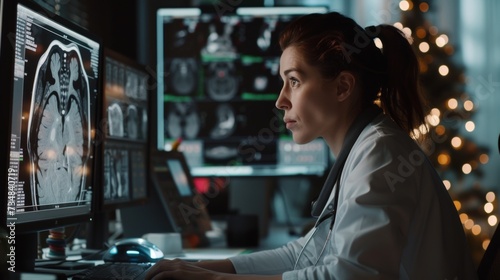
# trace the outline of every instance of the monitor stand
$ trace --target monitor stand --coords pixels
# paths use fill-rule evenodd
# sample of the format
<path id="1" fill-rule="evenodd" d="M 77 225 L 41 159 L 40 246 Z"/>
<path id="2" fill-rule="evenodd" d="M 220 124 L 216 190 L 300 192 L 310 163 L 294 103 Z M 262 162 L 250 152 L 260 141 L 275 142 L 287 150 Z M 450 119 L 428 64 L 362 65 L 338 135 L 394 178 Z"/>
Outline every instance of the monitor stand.
<path id="1" fill-rule="evenodd" d="M 15 243 L 9 244 L 8 248 L 7 259 L 7 267 L 10 268 L 15 269 L 16 272 L 34 272 L 35 268 L 35 262 L 37 258 L 38 248 L 38 232 L 33 232 L 31 233 L 17 233 L 14 238 Z"/>
<path id="2" fill-rule="evenodd" d="M 270 208 L 271 190 L 274 188 L 275 180 L 269 180 L 268 178 L 256 177 L 255 178 L 249 177 L 241 178 L 235 177 L 230 179 L 230 185 L 228 186 L 229 194 L 229 202 L 231 210 L 243 215 L 254 215 L 258 216 L 259 232 L 260 237 L 264 237 L 268 235 Z"/>
<path id="3" fill-rule="evenodd" d="M 159 199 L 159 194 L 155 193 L 148 198 L 148 203 L 143 205 L 132 206 L 121 208 L 120 211 L 124 237 L 130 238 L 133 237 L 137 238 L 142 236 L 147 233 L 155 233 L 178 232 L 177 227 L 169 216 L 166 209 Z"/>
<path id="4" fill-rule="evenodd" d="M 109 219 L 108 217 L 109 213 L 105 211 L 99 211 L 95 213 L 95 214 L 91 222 L 87 223 L 87 228 L 86 233 L 87 231 L 86 242 L 86 248 L 90 250 L 101 250 L 106 249 L 106 245 L 108 240 L 109 231 L 108 229 Z"/>

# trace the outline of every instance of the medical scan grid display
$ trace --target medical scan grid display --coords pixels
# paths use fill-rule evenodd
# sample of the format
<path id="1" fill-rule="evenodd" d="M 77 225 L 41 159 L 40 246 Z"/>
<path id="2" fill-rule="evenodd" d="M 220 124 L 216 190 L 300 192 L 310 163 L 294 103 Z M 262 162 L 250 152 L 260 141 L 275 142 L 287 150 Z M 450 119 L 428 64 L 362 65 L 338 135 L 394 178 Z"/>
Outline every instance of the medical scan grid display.
<path id="1" fill-rule="evenodd" d="M 209 9 L 195 8 L 166 8 L 157 10 L 157 61 L 158 65 L 157 116 L 158 134 L 157 145 L 159 150 L 169 150 L 171 144 L 178 138 L 182 138 L 181 150 L 185 153 L 194 176 L 227 176 L 322 174 L 328 164 L 328 149 L 320 139 L 305 145 L 296 145 L 282 124 L 282 115 L 274 106 L 282 85 L 278 73 L 280 49 L 276 41 L 280 32 L 293 18 L 305 13 L 327 11 L 322 7 L 271 7 L 247 8 L 239 7 L 234 13 L 228 12 L 220 15 Z"/>
<path id="2" fill-rule="evenodd" d="M 148 75 L 144 68 L 133 63 L 132 60 L 110 50 L 105 50 L 104 112 L 106 132 L 106 139 L 104 143 L 103 195 L 104 203 L 108 208 L 112 206 L 117 207 L 121 203 L 128 204 L 145 199 L 147 195 L 147 182 L 148 124 Z"/>
<path id="3" fill-rule="evenodd" d="M 97 105 L 100 45 L 96 42 L 22 5 L 18 5 L 15 50 L 15 61 L 13 82 L 10 156 L 10 168 L 9 179 L 14 178 L 16 182 L 16 203 L 14 215 L 18 224 L 33 222 L 90 213 L 93 187 L 94 148 L 92 142 L 93 123 L 96 119 L 96 109 Z"/>
<path id="4" fill-rule="evenodd" d="M 132 207 L 143 207 L 147 205 L 150 194 L 149 181 L 149 147 L 148 122 L 150 103 L 148 84 L 150 76 L 146 70 L 146 66 L 139 64 L 134 60 L 111 49 L 104 47 L 104 53 L 102 109 L 103 119 L 100 123 L 103 133 L 101 154 L 103 167 L 98 180 L 102 186 L 99 190 L 93 221 L 87 225 L 86 246 L 90 249 L 100 250 L 106 248 L 111 236 L 118 233 L 109 231 L 109 223 L 119 209 L 122 214 L 124 209 Z"/>

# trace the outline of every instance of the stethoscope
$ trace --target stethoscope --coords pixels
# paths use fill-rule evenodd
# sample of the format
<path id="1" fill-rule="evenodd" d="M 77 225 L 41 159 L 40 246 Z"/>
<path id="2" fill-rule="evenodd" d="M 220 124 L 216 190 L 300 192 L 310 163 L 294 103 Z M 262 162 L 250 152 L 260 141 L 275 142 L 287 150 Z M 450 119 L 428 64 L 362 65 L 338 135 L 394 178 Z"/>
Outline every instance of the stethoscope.
<path id="1" fill-rule="evenodd" d="M 317 231 L 320 224 L 329 219 L 331 219 L 329 227 L 329 230 L 322 248 L 318 257 L 315 262 L 313 266 L 316 266 L 324 253 L 325 250 L 331 237 L 332 232 L 335 221 L 335 211 L 331 211 L 326 214 L 318 220 L 316 224 L 315 223 L 314 231 L 308 238 L 300 251 L 293 268 L 295 271 L 297 268 L 297 266 L 307 246 L 315 235 Z"/>
<path id="2" fill-rule="evenodd" d="M 304 244 L 298 255 L 294 265 L 294 270 L 295 270 L 307 246 L 315 235 L 320 225 L 325 221 L 330 219 L 329 229 L 324 244 L 316 261 L 313 266 L 316 266 L 324 253 L 331 237 L 336 217 L 340 186 L 340 177 L 348 155 L 353 145 L 364 128 L 383 111 L 375 105 L 373 105 L 364 112 L 359 115 L 353 123 L 351 127 L 348 131 L 345 138 L 344 145 L 341 150 L 332 169 L 329 174 L 317 200 L 313 202 L 313 208 L 312 212 L 313 216 L 319 217 L 314 227 L 314 231 L 308 238 Z M 328 204 L 329 195 L 335 186 L 335 192 L 333 202 Z M 326 205 L 326 211 L 321 209 Z M 332 184 L 332 182 L 336 182 L 336 184 Z"/>
<path id="3" fill-rule="evenodd" d="M 319 226 L 324 222 L 330 218 L 330 222 L 327 235 L 325 241 L 319 254 L 313 266 L 316 266 L 321 258 L 330 240 L 335 222 L 337 209 L 338 201 L 340 186 L 340 171 L 338 174 L 334 197 L 333 199 L 333 203 L 327 206 L 328 212 L 319 217 L 315 224 L 313 233 L 309 236 L 305 243 L 300 251 L 295 263 L 293 270 L 296 270 L 298 264 L 307 246 L 316 234 Z M 342 169 L 343 163 L 340 169 Z"/>

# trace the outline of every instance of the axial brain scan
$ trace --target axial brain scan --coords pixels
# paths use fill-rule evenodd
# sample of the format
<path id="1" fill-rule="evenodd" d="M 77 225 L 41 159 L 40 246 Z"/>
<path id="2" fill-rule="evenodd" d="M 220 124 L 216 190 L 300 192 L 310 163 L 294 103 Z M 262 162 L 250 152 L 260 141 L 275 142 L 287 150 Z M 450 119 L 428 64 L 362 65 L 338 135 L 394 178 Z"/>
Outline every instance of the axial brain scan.
<path id="1" fill-rule="evenodd" d="M 28 126 L 28 152 L 30 164 L 34 172 L 30 172 L 33 200 L 39 205 L 78 201 L 82 199 L 82 190 L 85 185 L 86 164 L 90 151 L 89 83 L 78 47 L 74 44 L 65 45 L 58 41 L 53 41 L 37 63 L 35 84 L 33 85 L 32 98 L 33 102 L 30 111 L 30 118 Z"/>

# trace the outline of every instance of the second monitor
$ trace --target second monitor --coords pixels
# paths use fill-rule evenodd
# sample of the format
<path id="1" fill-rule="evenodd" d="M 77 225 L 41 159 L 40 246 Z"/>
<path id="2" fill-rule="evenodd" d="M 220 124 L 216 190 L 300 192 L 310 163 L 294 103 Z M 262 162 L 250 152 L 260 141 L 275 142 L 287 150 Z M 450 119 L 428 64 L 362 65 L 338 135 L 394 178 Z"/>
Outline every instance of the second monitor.
<path id="1" fill-rule="evenodd" d="M 115 208 L 143 202 L 147 197 L 148 139 L 148 116 L 149 112 L 148 81 L 148 74 L 145 67 L 128 58 L 106 48 L 105 56 L 104 109 L 104 121 L 101 126 L 104 131 L 105 137 L 103 155 L 103 204 L 106 209 Z"/>
<path id="2" fill-rule="evenodd" d="M 146 67 L 129 58 L 109 49 L 104 49 L 104 71 L 102 104 L 102 117 L 97 130 L 99 141 L 97 141 L 100 154 L 99 178 L 98 199 L 96 210 L 87 239 L 87 248 L 100 249 L 112 238 L 108 229 L 108 224 L 116 209 L 144 204 L 148 197 L 148 156 L 149 152 L 148 117 L 149 113 L 148 74 Z M 114 234 L 120 235 L 120 231 L 115 231 Z"/>

